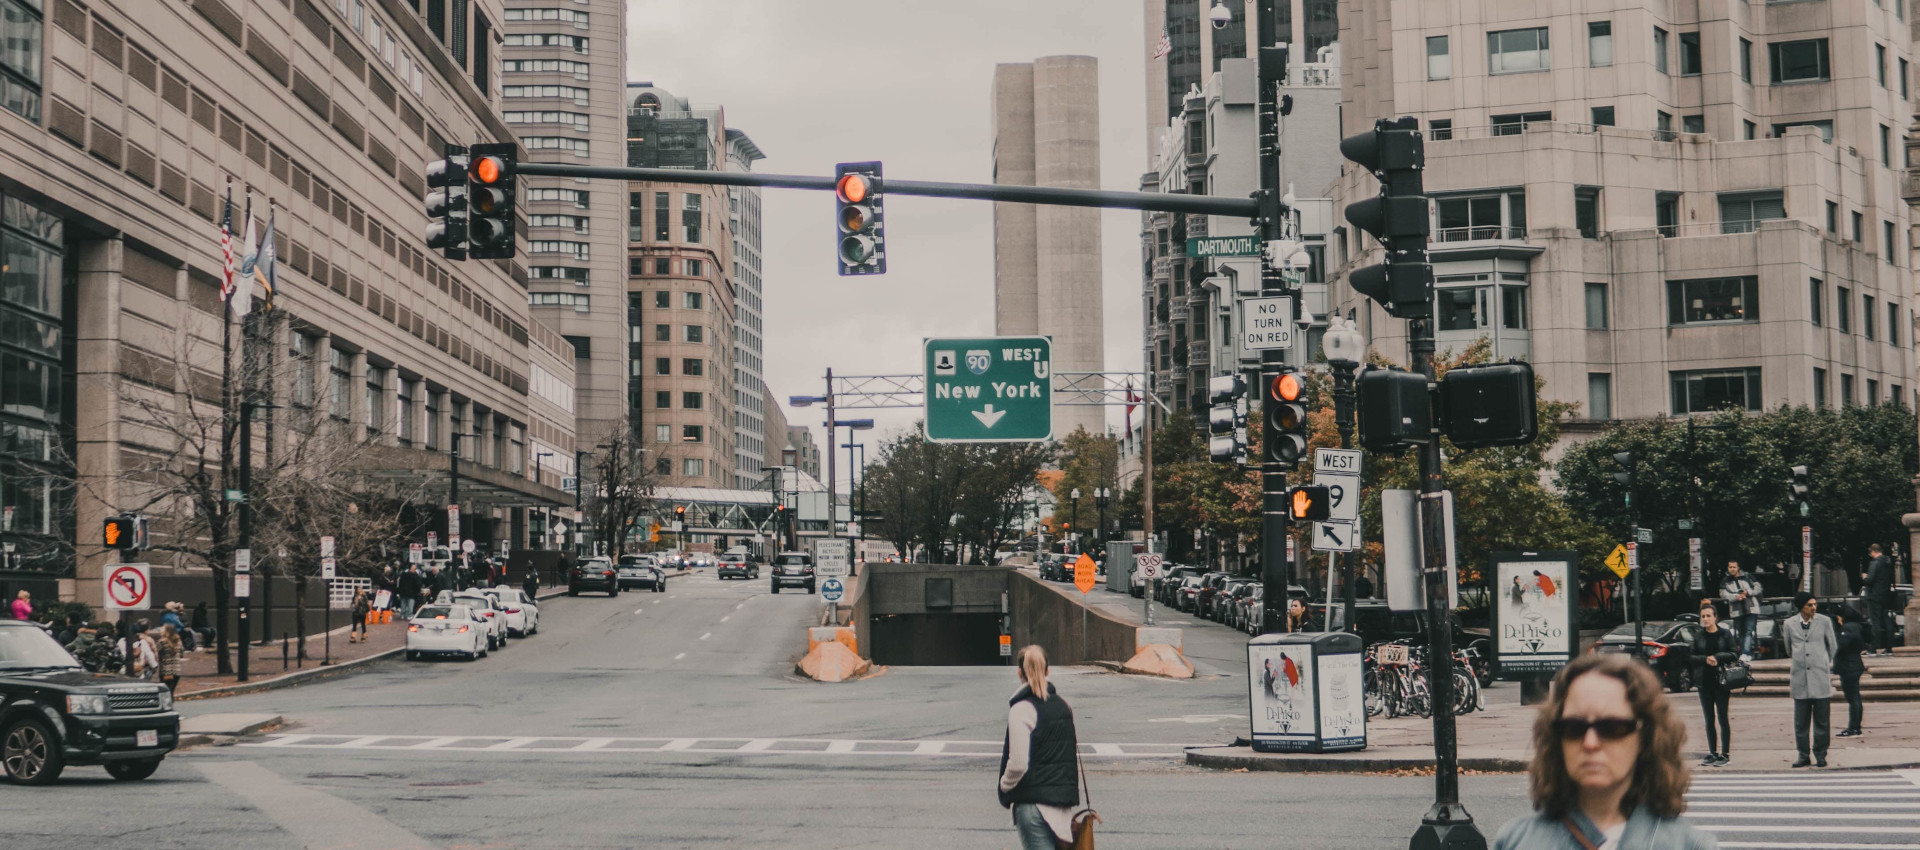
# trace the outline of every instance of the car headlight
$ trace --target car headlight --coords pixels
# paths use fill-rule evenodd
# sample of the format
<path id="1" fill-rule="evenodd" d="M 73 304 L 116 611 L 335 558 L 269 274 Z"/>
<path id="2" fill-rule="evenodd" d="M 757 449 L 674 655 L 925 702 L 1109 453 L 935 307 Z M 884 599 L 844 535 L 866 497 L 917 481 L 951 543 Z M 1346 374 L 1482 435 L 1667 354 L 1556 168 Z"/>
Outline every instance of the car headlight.
<path id="1" fill-rule="evenodd" d="M 67 700 L 67 713 L 75 715 L 103 715 L 109 713 L 107 698 L 102 695 L 68 695 Z"/>
<path id="2" fill-rule="evenodd" d="M 167 690 L 162 690 L 158 692 L 160 710 L 165 711 L 173 710 L 174 705 L 174 696 L 172 692 Z"/>

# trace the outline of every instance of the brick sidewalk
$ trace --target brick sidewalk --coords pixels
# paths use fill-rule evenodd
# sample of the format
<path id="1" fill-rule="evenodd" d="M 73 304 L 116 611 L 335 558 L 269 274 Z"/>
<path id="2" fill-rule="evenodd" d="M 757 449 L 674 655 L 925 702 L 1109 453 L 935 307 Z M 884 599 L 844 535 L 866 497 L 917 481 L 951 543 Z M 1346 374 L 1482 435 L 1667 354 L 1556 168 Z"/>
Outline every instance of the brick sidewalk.
<path id="1" fill-rule="evenodd" d="M 282 641 L 277 637 L 268 645 L 252 644 L 248 661 L 250 683 L 294 672 L 319 668 L 327 657 L 326 634 L 311 634 L 306 637 L 307 659 L 301 662 L 297 657 L 301 642 L 289 639 L 285 644 L 286 662 L 282 665 Z M 348 627 L 338 624 L 332 635 L 331 660 L 337 664 L 404 647 L 406 631 L 405 623 L 396 616 L 393 623 L 369 625 L 367 643 L 348 643 Z M 237 683 L 237 675 L 216 675 L 216 653 L 195 651 L 182 658 L 182 677 L 177 692 L 180 696 Z M 234 665 L 237 670 L 239 647 L 233 644 L 230 648 Z M 336 625 L 346 619 L 343 614 L 336 618 Z"/>

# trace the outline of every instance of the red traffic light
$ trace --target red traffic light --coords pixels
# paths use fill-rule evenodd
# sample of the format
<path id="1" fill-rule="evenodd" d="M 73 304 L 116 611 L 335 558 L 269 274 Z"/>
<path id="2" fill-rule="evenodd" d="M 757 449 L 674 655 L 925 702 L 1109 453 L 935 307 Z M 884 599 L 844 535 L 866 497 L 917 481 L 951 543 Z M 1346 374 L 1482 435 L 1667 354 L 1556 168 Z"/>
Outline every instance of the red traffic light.
<path id="1" fill-rule="evenodd" d="M 503 158 L 496 156 L 483 156 L 473 159 L 469 172 L 473 181 L 483 184 L 494 184 L 500 182 L 507 174 L 507 167 Z"/>
<path id="2" fill-rule="evenodd" d="M 1275 401 L 1290 402 L 1300 401 L 1305 392 L 1305 384 L 1300 374 L 1293 372 L 1284 372 L 1274 378 L 1270 387 L 1270 398 Z"/>
<path id="3" fill-rule="evenodd" d="M 872 182 L 868 176 L 860 173 L 849 173 L 841 176 L 836 185 L 836 192 L 840 200 L 845 203 L 856 204 L 865 202 L 872 191 Z"/>

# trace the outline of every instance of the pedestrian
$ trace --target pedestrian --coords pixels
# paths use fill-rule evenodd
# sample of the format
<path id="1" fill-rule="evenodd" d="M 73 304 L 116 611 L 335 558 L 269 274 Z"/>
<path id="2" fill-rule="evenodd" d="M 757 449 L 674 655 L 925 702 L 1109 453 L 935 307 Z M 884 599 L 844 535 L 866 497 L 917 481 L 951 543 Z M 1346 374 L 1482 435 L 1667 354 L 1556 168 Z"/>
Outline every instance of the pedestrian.
<path id="1" fill-rule="evenodd" d="M 1890 655 L 1894 630 L 1891 612 L 1895 602 L 1894 585 L 1894 563 L 1883 554 L 1880 545 L 1876 543 L 1868 546 L 1870 561 L 1865 576 L 1863 594 L 1868 607 L 1868 615 L 1871 619 L 1862 623 L 1870 632 L 1875 655 Z"/>
<path id="2" fill-rule="evenodd" d="M 1303 599 L 1298 598 L 1289 599 L 1286 618 L 1286 632 L 1293 633 L 1319 631 L 1312 621 L 1312 617 Z"/>
<path id="3" fill-rule="evenodd" d="M 1363 573 L 1356 577 L 1354 584 L 1356 598 L 1369 599 L 1373 598 L 1374 592 L 1374 585 L 1371 579 Z"/>
<path id="4" fill-rule="evenodd" d="M 1641 850 L 1711 850 L 1717 842 L 1682 819 L 1690 777 L 1679 753 L 1686 733 L 1665 695 L 1662 683 L 1646 664 L 1625 654 L 1581 654 L 1557 674 L 1534 724 L 1529 790 L 1534 813 L 1508 822 L 1493 841 L 1493 850 Z"/>
<path id="5" fill-rule="evenodd" d="M 31 620 L 33 609 L 30 592 L 23 589 L 18 591 L 16 598 L 11 604 L 11 613 L 14 619 L 25 621 Z"/>
<path id="6" fill-rule="evenodd" d="M 179 631 L 172 623 L 164 623 L 160 630 L 160 637 L 155 641 L 156 656 L 159 678 L 166 686 L 170 692 L 176 691 L 180 677 L 182 653 L 186 650 Z"/>
<path id="7" fill-rule="evenodd" d="M 1023 850 L 1057 850 L 1057 842 L 1072 842 L 1074 813 L 1081 802 L 1077 742 L 1072 709 L 1048 681 L 1048 665 L 1042 648 L 1029 644 L 1017 654 L 1017 674 L 1021 684 L 1009 701 L 1008 723 L 998 784 L 999 803 L 1010 810 Z"/>
<path id="8" fill-rule="evenodd" d="M 537 567 L 533 564 L 529 563 L 523 585 L 523 591 L 526 598 L 529 602 L 535 601 L 540 587 L 540 583 Z"/>
<path id="9" fill-rule="evenodd" d="M 1801 592 L 1794 596 L 1794 607 L 1798 614 L 1781 626 L 1787 656 L 1791 659 L 1790 694 L 1794 703 L 1794 728 L 1798 757 L 1791 767 L 1825 767 L 1829 743 L 1831 680 L 1834 657 L 1838 649 L 1837 638 L 1830 617 L 1816 613 L 1817 603 L 1811 593 Z"/>
<path id="10" fill-rule="evenodd" d="M 56 634 L 56 639 L 64 646 L 73 642 L 77 637 L 79 632 L 84 626 L 84 621 L 80 614 L 70 611 L 67 615 L 64 622 Z"/>
<path id="11" fill-rule="evenodd" d="M 1699 700 L 1703 713 L 1706 737 L 1710 752 L 1702 764 L 1709 767 L 1726 765 L 1730 760 L 1731 725 L 1729 713 L 1730 691 L 1724 684 L 1723 670 L 1738 660 L 1738 644 L 1730 629 L 1720 625 L 1717 611 L 1711 599 L 1703 599 L 1698 613 L 1702 630 L 1693 639 L 1691 656 L 1694 664 Z M 1719 736 L 1716 741 L 1716 722 Z"/>
<path id="12" fill-rule="evenodd" d="M 365 643 L 367 635 L 367 620 L 372 607 L 365 588 L 358 588 L 354 592 L 350 610 L 350 628 L 349 643 Z"/>
<path id="13" fill-rule="evenodd" d="M 1859 681 L 1866 670 L 1862 656 L 1870 644 L 1872 638 L 1857 609 L 1850 606 L 1841 606 L 1836 613 L 1837 650 L 1833 665 L 1834 672 L 1840 677 L 1843 694 L 1848 704 L 1848 725 L 1838 733 L 1837 737 L 1855 737 L 1861 735 L 1863 707 Z"/>
<path id="14" fill-rule="evenodd" d="M 126 645 L 123 649 L 126 658 L 131 659 L 132 676 L 151 681 L 158 677 L 158 647 L 149 632 L 150 622 L 143 618 L 136 621 L 124 641 Z"/>
<path id="15" fill-rule="evenodd" d="M 1740 659 L 1744 662 L 1751 661 L 1755 635 L 1755 631 L 1762 593 L 1760 586 L 1754 578 L 1742 575 L 1741 567 L 1738 561 L 1730 559 L 1727 563 L 1726 576 L 1720 587 L 1720 597 L 1727 602 L 1729 619 L 1740 640 Z"/>
<path id="16" fill-rule="evenodd" d="M 190 628 L 197 636 L 197 644 L 205 651 L 209 652 L 213 651 L 214 631 L 210 624 L 210 620 L 205 601 L 197 602 L 190 616 Z"/>
<path id="17" fill-rule="evenodd" d="M 417 567 L 410 564 L 397 580 L 400 614 L 403 620 L 411 620 L 418 603 L 422 585 L 421 576 Z"/>
<path id="18" fill-rule="evenodd" d="M 182 617 L 184 610 L 184 605 L 176 600 L 165 603 L 162 618 L 162 626 L 171 626 L 180 637 L 184 651 L 192 651 L 194 647 L 194 634 L 186 628 L 186 624 Z"/>

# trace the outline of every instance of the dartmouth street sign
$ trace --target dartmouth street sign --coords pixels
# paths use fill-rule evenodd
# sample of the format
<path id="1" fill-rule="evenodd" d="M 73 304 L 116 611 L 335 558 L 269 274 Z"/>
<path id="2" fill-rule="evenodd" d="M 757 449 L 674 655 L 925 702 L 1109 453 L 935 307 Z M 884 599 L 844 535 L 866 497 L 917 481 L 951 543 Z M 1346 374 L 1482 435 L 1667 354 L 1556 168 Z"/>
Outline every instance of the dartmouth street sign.
<path id="1" fill-rule="evenodd" d="M 1259 256 L 1262 252 L 1262 243 L 1256 235 L 1243 235 L 1241 236 L 1193 238 L 1187 240 L 1186 255 L 1191 258 L 1202 258 L 1218 256 Z"/>
<path id="2" fill-rule="evenodd" d="M 928 439 L 937 442 L 1027 442 L 1049 440 L 1052 436 L 1051 342 L 1044 336 L 927 339 L 925 343 L 925 428 Z"/>

